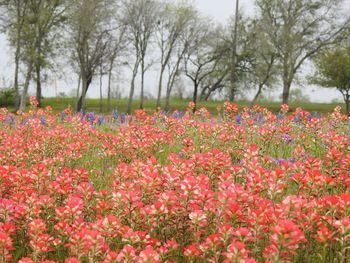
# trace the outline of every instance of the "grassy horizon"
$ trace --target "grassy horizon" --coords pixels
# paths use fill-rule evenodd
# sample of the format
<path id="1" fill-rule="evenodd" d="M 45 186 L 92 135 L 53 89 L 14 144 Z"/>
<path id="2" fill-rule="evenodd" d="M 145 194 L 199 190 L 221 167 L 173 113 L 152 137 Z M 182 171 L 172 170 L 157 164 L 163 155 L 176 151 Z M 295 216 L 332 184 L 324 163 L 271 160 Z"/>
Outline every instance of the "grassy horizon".
<path id="1" fill-rule="evenodd" d="M 289 104 L 291 111 L 293 111 L 298 107 L 300 107 L 307 111 L 323 113 L 332 112 L 336 106 L 340 105 L 344 109 L 344 105 L 341 103 L 305 103 L 293 102 Z M 42 99 L 42 107 L 52 106 L 54 111 L 61 111 L 70 106 L 74 111 L 76 103 L 76 98 L 71 98 L 48 97 Z M 223 105 L 224 101 L 197 101 L 197 108 L 206 107 L 211 114 L 217 114 L 217 107 L 222 107 Z M 170 112 L 177 110 L 183 111 L 187 109 L 188 103 L 192 100 L 188 99 L 172 99 L 170 105 Z M 126 112 L 128 101 L 128 99 L 111 99 L 111 110 L 116 109 L 121 112 Z M 273 112 L 278 112 L 282 103 L 278 102 L 261 101 L 254 103 L 268 109 Z M 91 98 L 86 98 L 86 112 L 92 111 L 99 112 L 99 99 Z M 156 99 L 148 99 L 150 100 L 145 100 L 144 105 L 145 110 L 151 112 L 155 111 Z M 255 105 L 248 101 L 237 101 L 233 103 L 236 103 L 240 110 L 246 106 L 250 106 Z M 102 113 L 109 113 L 107 110 L 107 99 L 102 99 Z M 140 100 L 137 99 L 133 101 L 132 108 L 134 110 L 139 108 Z M 164 107 L 164 101 L 162 101 L 161 106 Z"/>

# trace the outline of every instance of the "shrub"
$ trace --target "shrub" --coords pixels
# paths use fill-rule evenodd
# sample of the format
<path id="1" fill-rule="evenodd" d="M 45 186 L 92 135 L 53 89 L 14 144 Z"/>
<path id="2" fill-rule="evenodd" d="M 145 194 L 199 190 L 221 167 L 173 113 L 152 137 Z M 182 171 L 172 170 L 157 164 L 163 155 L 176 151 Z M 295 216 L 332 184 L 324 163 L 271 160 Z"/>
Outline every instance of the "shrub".
<path id="1" fill-rule="evenodd" d="M 14 106 L 15 102 L 16 95 L 15 90 L 14 88 L 3 88 L 5 89 L 0 89 L 0 107 L 3 107 Z"/>

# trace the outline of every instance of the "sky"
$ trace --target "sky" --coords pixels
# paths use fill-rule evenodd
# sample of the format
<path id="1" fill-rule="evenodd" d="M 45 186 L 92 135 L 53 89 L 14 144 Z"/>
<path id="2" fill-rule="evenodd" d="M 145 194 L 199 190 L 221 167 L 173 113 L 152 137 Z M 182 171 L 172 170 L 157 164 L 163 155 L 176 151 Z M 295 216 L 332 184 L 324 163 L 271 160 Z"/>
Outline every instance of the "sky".
<path id="1" fill-rule="evenodd" d="M 215 20 L 223 24 L 225 24 L 235 11 L 235 0 L 193 0 L 202 14 L 210 16 Z M 5 82 L 8 86 L 11 82 L 13 73 L 12 54 L 4 35 L 0 33 L 0 88 Z M 54 96 L 59 92 L 64 92 L 67 94 L 77 86 L 77 80 L 75 75 L 67 73 L 64 80 L 57 80 L 46 84 L 43 89 L 43 96 Z M 301 88 L 305 93 L 311 97 L 313 102 L 329 102 L 335 99 L 341 101 L 342 97 L 337 91 L 330 89 L 310 87 L 304 84 Z M 154 95 L 155 93 L 155 89 L 157 81 L 157 75 L 156 71 L 148 71 L 146 78 L 146 89 L 151 90 Z M 245 14 L 250 15 L 254 14 L 255 9 L 254 6 L 254 0 L 240 0 L 240 8 Z M 98 79 L 94 85 L 88 92 L 88 97 L 98 97 L 99 94 L 96 85 Z M 129 87 L 127 77 L 125 77 L 122 85 L 121 86 L 126 89 Z M 303 67 L 305 72 L 311 72 L 310 66 Z M 128 71 L 124 70 L 123 74 L 127 76 L 130 75 Z M 276 89 L 276 94 L 281 93 L 281 89 Z M 32 86 L 29 91 L 33 94 L 34 90 Z M 64 70 L 68 72 L 72 70 L 68 68 Z"/>
<path id="2" fill-rule="evenodd" d="M 195 0 L 196 4 L 203 14 L 209 15 L 211 16 L 218 21 L 222 23 L 225 23 L 229 17 L 233 14 L 234 14 L 235 10 L 236 1 L 234 0 Z M 246 14 L 253 14 L 255 9 L 254 6 L 254 0 L 240 0 L 240 9 Z"/>

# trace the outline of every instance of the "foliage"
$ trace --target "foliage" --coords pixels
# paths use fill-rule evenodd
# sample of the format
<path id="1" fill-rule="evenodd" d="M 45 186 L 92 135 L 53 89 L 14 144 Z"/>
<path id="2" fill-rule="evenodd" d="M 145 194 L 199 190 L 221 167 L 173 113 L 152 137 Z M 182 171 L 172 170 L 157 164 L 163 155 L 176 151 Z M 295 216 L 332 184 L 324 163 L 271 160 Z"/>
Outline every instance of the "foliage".
<path id="1" fill-rule="evenodd" d="M 4 89 L 0 89 L 0 107 L 6 107 L 13 106 L 15 103 L 16 93 L 15 89 L 11 88 L 2 88 Z"/>
<path id="2" fill-rule="evenodd" d="M 340 113 L 339 107 L 325 116 L 313 116 L 300 108 L 290 115 L 288 106 L 283 104 L 277 116 L 259 105 L 239 111 L 237 105 L 226 102 L 219 110 L 219 116 L 214 119 L 204 107 L 192 114 L 193 102 L 185 112 L 176 111 L 168 115 L 160 111 L 148 116 L 144 110 L 137 110 L 133 116 L 114 111 L 112 115 L 101 116 L 93 112 L 73 115 L 69 107 L 59 114 L 53 114 L 51 108 L 37 109 L 35 98 L 31 98 L 31 111 L 15 116 L 3 108 L 0 112 L 0 261 L 6 262 L 243 262 L 347 262 L 350 228 L 350 136 L 349 119 Z"/>
<path id="3" fill-rule="evenodd" d="M 349 113 L 350 96 L 350 46 L 348 47 L 338 47 L 335 49 L 328 50 L 319 55 L 315 60 L 315 63 L 317 71 L 314 77 L 310 78 L 311 82 L 320 85 L 324 87 L 332 88 L 336 88 L 342 93 L 347 110 L 347 113 Z"/>
<path id="4" fill-rule="evenodd" d="M 282 77 L 281 81 L 283 85 L 283 103 L 288 103 L 290 89 L 297 73 L 305 62 L 325 49 L 333 46 L 346 36 L 349 28 L 349 17 L 339 15 L 344 4 L 344 0 L 298 0 L 294 1 L 284 0 L 257 0 L 256 2 L 259 12 L 259 20 L 262 26 L 260 28 L 270 40 L 273 50 L 277 52 L 279 64 L 279 72 Z"/>

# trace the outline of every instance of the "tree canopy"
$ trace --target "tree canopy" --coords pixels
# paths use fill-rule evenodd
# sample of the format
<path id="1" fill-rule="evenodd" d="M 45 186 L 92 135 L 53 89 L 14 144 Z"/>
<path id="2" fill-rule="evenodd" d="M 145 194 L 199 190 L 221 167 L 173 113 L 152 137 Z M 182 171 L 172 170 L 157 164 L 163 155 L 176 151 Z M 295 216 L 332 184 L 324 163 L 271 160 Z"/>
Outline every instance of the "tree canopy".
<path id="1" fill-rule="evenodd" d="M 346 106 L 346 111 L 349 115 L 350 91 L 350 45 L 344 47 L 340 46 L 325 51 L 315 58 L 314 63 L 315 61 L 316 71 L 315 76 L 311 77 L 311 82 L 318 85 L 329 88 L 336 88 L 342 95 L 344 99 Z"/>

